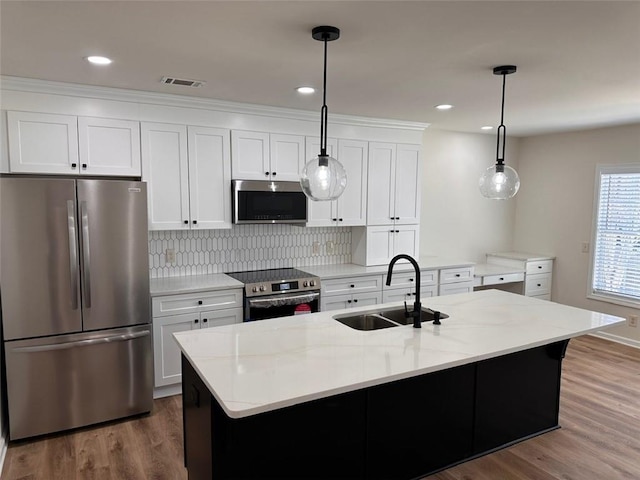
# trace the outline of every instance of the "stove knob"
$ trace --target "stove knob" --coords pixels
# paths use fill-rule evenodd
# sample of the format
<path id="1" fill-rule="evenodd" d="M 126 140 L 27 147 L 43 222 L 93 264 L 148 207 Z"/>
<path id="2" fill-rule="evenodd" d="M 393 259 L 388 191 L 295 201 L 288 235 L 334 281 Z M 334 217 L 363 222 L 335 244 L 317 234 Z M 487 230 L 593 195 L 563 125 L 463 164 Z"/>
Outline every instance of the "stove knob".
<path id="1" fill-rule="evenodd" d="M 252 292 L 256 293 L 258 290 L 258 289 L 255 285 L 252 289 Z"/>
<path id="2" fill-rule="evenodd" d="M 263 285 L 262 284 L 259 288 L 259 290 L 263 292 L 264 291 L 266 290 L 266 287 Z"/>
<path id="3" fill-rule="evenodd" d="M 310 282 L 310 286 L 312 286 L 312 287 L 316 285 L 316 284 L 315 280 L 311 280 Z"/>
<path id="4" fill-rule="evenodd" d="M 303 281 L 303 287 L 308 287 L 309 285 L 310 284 L 306 281 Z"/>

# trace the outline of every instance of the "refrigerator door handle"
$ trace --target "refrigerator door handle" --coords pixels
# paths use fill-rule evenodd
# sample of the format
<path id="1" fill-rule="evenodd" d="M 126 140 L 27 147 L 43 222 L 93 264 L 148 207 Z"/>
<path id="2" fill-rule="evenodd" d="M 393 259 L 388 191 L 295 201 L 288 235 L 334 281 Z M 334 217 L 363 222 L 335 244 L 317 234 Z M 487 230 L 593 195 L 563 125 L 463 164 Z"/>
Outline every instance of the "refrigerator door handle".
<path id="1" fill-rule="evenodd" d="M 91 279 L 89 235 L 89 226 L 87 206 L 86 201 L 81 201 L 81 223 L 83 243 L 83 284 L 84 306 L 86 308 L 91 308 Z"/>
<path id="2" fill-rule="evenodd" d="M 78 254 L 76 228 L 75 208 L 75 204 L 73 200 L 68 200 L 67 203 L 68 239 L 69 245 L 69 268 L 70 278 L 71 300 L 71 305 L 73 310 L 78 309 Z"/>
<path id="3" fill-rule="evenodd" d="M 32 353 L 58 350 L 62 350 L 99 344 L 133 340 L 134 339 L 150 335 L 150 330 L 143 330 L 141 331 L 132 333 L 116 335 L 105 336 L 97 338 L 82 340 L 67 342 L 54 344 L 20 347 L 14 348 L 12 351 L 16 353 Z"/>

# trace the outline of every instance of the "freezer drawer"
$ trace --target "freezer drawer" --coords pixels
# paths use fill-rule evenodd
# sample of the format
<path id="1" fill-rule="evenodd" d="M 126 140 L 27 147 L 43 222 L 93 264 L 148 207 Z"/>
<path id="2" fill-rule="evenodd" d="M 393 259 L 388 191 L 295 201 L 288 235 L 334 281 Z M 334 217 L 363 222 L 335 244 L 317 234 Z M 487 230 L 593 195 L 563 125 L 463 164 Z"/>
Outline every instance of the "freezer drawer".
<path id="1" fill-rule="evenodd" d="M 150 411 L 152 406 L 152 385 L 153 379 L 151 324 L 96 332 L 5 342 L 10 441 L 92 424 Z"/>

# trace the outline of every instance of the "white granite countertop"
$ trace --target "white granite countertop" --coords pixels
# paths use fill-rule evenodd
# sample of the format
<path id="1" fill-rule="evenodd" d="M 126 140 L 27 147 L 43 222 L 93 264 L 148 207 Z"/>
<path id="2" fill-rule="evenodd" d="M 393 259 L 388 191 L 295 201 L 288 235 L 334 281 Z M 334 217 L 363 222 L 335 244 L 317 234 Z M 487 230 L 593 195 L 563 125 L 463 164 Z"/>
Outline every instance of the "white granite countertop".
<path id="1" fill-rule="evenodd" d="M 521 252 L 498 252 L 496 253 L 488 253 L 487 256 L 492 256 L 510 259 L 525 261 L 535 261 L 552 260 L 556 257 L 548 255 L 535 253 Z"/>
<path id="2" fill-rule="evenodd" d="M 202 275 L 194 275 L 177 277 L 157 278 L 150 279 L 150 293 L 151 297 L 165 295 L 188 293 L 195 293 L 205 291 L 219 290 L 233 288 L 243 288 L 243 283 L 224 274 L 206 274 Z"/>
<path id="3" fill-rule="evenodd" d="M 625 322 L 622 318 L 496 290 L 486 290 L 469 293 L 429 298 L 423 305 L 450 315 L 439 327 L 426 322 L 420 330 L 408 325 L 372 331 L 358 331 L 333 320 L 333 315 L 371 310 L 366 307 L 288 317 L 175 333 L 175 337 L 181 349 L 227 414 L 233 418 L 240 418 L 354 390 L 474 362 L 566 339 Z"/>
<path id="4" fill-rule="evenodd" d="M 322 279 L 363 276 L 375 274 L 386 274 L 388 270 L 388 265 L 370 266 L 363 266 L 355 264 L 337 264 L 333 265 L 307 266 L 295 267 L 301 270 L 320 277 Z M 473 266 L 474 262 L 457 259 L 446 258 L 433 256 L 424 256 L 417 259 L 421 270 L 448 268 L 455 268 Z M 394 267 L 394 272 L 409 271 L 414 271 L 413 267 L 409 262 L 399 261 Z"/>

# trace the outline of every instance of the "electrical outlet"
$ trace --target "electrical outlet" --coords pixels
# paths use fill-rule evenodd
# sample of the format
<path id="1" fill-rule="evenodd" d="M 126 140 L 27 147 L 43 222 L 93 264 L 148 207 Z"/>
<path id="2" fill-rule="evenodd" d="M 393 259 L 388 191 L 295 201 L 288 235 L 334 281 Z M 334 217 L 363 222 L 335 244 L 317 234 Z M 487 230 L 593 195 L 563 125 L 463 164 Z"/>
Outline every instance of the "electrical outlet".
<path id="1" fill-rule="evenodd" d="M 334 251 L 335 245 L 333 241 L 327 241 L 326 244 L 326 250 L 327 254 L 332 254 Z"/>
<path id="2" fill-rule="evenodd" d="M 320 244 L 318 241 L 314 241 L 312 244 L 312 252 L 314 255 L 318 255 L 320 252 Z"/>
<path id="3" fill-rule="evenodd" d="M 628 318 L 628 326 L 631 327 L 638 327 L 638 315 L 629 315 Z"/>
<path id="4" fill-rule="evenodd" d="M 175 249 L 171 248 L 169 248 L 165 250 L 165 262 L 168 263 L 175 263 L 176 259 L 175 254 Z"/>
<path id="5" fill-rule="evenodd" d="M 589 253 L 590 246 L 589 242 L 582 242 L 581 245 L 581 252 L 584 253 Z"/>

